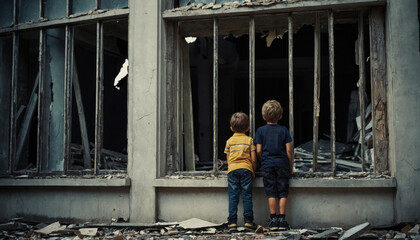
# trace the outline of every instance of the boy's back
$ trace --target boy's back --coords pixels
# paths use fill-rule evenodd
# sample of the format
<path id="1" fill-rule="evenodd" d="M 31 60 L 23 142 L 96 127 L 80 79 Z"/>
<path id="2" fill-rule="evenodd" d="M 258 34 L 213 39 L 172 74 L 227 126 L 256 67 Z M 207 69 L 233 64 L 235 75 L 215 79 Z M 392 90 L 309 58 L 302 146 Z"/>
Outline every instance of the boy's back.
<path id="1" fill-rule="evenodd" d="M 289 169 L 289 162 L 286 151 L 286 144 L 292 141 L 290 134 L 287 128 L 283 126 L 276 124 L 267 124 L 257 129 L 255 139 L 255 143 L 262 144 L 262 159 L 261 168 L 270 167 L 281 167 Z"/>

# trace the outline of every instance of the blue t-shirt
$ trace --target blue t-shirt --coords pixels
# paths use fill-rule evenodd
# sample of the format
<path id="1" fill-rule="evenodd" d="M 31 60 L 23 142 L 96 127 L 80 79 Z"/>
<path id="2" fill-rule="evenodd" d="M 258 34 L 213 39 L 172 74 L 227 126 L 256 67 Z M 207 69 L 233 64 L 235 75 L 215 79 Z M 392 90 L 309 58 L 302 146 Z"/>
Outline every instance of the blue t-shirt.
<path id="1" fill-rule="evenodd" d="M 293 142 L 289 131 L 286 127 L 276 124 L 267 124 L 257 129 L 256 135 L 254 141 L 255 144 L 262 144 L 262 158 L 261 169 L 268 167 L 280 167 L 284 168 L 289 169 L 289 162 L 286 151 L 286 143 Z"/>

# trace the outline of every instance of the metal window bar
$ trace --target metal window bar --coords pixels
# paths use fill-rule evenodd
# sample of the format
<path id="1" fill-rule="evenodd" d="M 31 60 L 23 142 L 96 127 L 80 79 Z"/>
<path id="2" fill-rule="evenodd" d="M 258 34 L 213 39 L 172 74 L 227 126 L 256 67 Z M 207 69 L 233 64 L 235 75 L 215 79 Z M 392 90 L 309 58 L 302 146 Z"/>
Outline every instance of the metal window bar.
<path id="1" fill-rule="evenodd" d="M 13 173 L 15 164 L 15 159 L 16 153 L 15 155 L 16 145 L 16 125 L 17 127 L 16 119 L 16 115 L 17 93 L 18 69 L 19 44 L 19 35 L 16 31 L 13 34 L 13 42 L 12 75 L 12 80 L 11 89 L 12 89 L 10 105 L 11 109 L 10 123 L 9 142 L 9 166 L 8 173 Z"/>
<path id="2" fill-rule="evenodd" d="M 71 160 L 71 132 L 72 100 L 72 86 L 73 86 L 72 82 L 73 76 L 72 78 L 73 72 L 73 45 L 74 41 L 73 36 L 73 28 L 67 25 L 65 31 L 66 31 L 65 36 L 65 48 L 66 46 L 65 55 L 65 71 L 64 82 L 65 80 L 64 89 L 65 98 L 64 105 L 64 138 L 64 159 L 63 170 L 65 174 L 69 167 Z"/>
<path id="3" fill-rule="evenodd" d="M 218 152 L 218 34 L 219 22 L 218 18 L 214 18 L 213 21 L 213 170 L 215 174 L 217 174 Z"/>
<path id="4" fill-rule="evenodd" d="M 39 87 L 38 85 L 39 90 L 38 113 L 38 135 L 37 152 L 38 150 L 37 159 L 37 168 L 38 174 L 42 170 L 43 166 L 42 162 L 47 154 L 47 151 L 44 151 L 45 147 L 49 146 L 43 142 L 48 140 L 45 137 L 44 131 L 47 125 L 46 123 L 44 124 L 45 119 L 44 115 L 45 109 L 43 102 L 43 100 L 45 97 L 44 85 L 45 79 L 45 55 L 46 45 L 45 47 L 46 39 L 46 32 L 45 28 L 40 30 L 39 53 Z"/>
<path id="5" fill-rule="evenodd" d="M 101 21 L 97 21 L 97 35 L 96 64 L 96 102 L 95 125 L 95 146 L 94 169 L 94 174 L 97 174 L 102 157 L 103 133 L 103 75 L 104 71 L 103 66 L 103 24 Z"/>
<path id="6" fill-rule="evenodd" d="M 176 164 L 177 170 L 181 171 L 184 169 L 183 152 L 184 154 L 183 147 L 183 132 L 184 134 L 183 127 L 183 109 L 182 105 L 183 101 L 183 93 L 182 68 L 181 62 L 182 60 L 181 56 L 182 54 L 182 36 L 180 32 L 180 22 L 176 26 L 176 44 L 177 48 L 176 53 L 176 73 L 177 71 L 176 80 L 176 110 L 175 112 L 176 116 L 175 118 L 177 122 L 176 129 L 176 149 L 177 149 L 175 157 Z"/>
<path id="7" fill-rule="evenodd" d="M 250 16 L 249 23 L 249 113 L 250 127 L 249 134 L 252 139 L 255 135 L 255 20 L 254 16 Z"/>
<path id="8" fill-rule="evenodd" d="M 360 114 L 361 138 L 360 136 L 361 152 L 361 164 L 362 172 L 366 171 L 365 170 L 365 100 L 364 102 L 365 94 L 365 65 L 364 58 L 365 60 L 364 43 L 364 12 L 360 10 L 359 14 L 358 27 L 358 49 L 359 57 L 358 61 L 359 65 L 359 80 L 358 84 L 359 92 Z"/>
<path id="9" fill-rule="evenodd" d="M 316 13 L 315 27 L 314 34 L 314 93 L 313 116 L 313 170 L 315 171 L 317 170 L 318 146 L 318 130 L 319 126 L 320 104 L 320 87 L 321 83 L 320 72 L 320 64 L 321 60 L 320 51 L 320 14 Z"/>
<path id="10" fill-rule="evenodd" d="M 336 139 L 335 116 L 335 62 L 334 39 L 334 14 L 332 10 L 329 10 L 328 15 L 328 23 L 329 45 L 329 64 L 330 76 L 329 80 L 330 88 L 330 121 L 331 133 L 330 131 L 331 139 L 330 137 L 331 145 L 331 167 L 334 177 L 336 172 Z"/>
<path id="11" fill-rule="evenodd" d="M 289 128 L 290 134 L 292 138 L 292 151 L 294 151 L 294 97 L 293 80 L 294 76 L 293 75 L 293 18 L 291 13 L 289 13 L 288 18 L 288 50 L 289 54 L 288 58 L 289 62 Z M 294 156 L 294 153 L 291 155 Z"/>

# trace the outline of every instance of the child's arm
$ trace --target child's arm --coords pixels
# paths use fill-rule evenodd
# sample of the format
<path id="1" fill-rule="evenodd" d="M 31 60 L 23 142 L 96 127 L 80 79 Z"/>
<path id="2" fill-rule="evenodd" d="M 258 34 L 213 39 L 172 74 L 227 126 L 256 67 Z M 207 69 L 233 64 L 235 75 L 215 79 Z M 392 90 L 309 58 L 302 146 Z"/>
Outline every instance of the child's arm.
<path id="1" fill-rule="evenodd" d="M 262 153 L 262 144 L 256 144 L 256 150 L 257 160 L 260 161 L 261 161 Z"/>
<path id="2" fill-rule="evenodd" d="M 292 146 L 290 141 L 289 143 L 286 143 L 286 151 L 289 162 L 290 172 L 292 174 L 294 173 L 293 168 L 294 170 L 294 159 Z"/>
<path id="3" fill-rule="evenodd" d="M 251 160 L 254 172 L 255 174 L 257 166 L 256 151 L 254 150 L 252 151 L 251 152 Z"/>

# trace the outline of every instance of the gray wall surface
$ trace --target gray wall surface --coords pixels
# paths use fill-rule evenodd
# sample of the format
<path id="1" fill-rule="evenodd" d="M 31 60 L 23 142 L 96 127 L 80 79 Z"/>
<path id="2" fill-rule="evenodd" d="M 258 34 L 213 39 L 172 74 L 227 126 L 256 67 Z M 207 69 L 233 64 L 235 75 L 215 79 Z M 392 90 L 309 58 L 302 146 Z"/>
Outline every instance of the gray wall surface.
<path id="1" fill-rule="evenodd" d="M 113 218 L 120 218 L 128 219 L 129 215 L 129 203 L 128 188 L 112 187 L 98 187 L 88 188 L 66 187 L 48 187 L 44 186 L 40 187 L 29 186 L 25 187 L 0 187 L 0 210 L 1 214 L 0 219 L 8 221 L 12 218 L 19 217 L 25 217 L 25 219 L 32 219 L 35 221 L 40 221 L 49 219 L 66 220 L 72 222 L 84 222 L 89 221 L 103 223 L 110 223 Z"/>
<path id="2" fill-rule="evenodd" d="M 397 222 L 420 221 L 420 189 L 418 184 L 420 183 L 420 126 L 420 72 L 419 29 L 417 0 L 402 0 L 400 1 L 388 0 L 386 30 L 388 82 L 388 96 L 390 148 L 390 157 L 391 169 L 397 180 L 396 205 Z"/>

